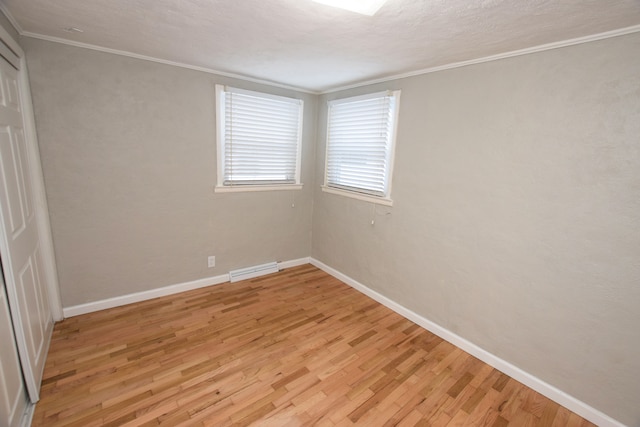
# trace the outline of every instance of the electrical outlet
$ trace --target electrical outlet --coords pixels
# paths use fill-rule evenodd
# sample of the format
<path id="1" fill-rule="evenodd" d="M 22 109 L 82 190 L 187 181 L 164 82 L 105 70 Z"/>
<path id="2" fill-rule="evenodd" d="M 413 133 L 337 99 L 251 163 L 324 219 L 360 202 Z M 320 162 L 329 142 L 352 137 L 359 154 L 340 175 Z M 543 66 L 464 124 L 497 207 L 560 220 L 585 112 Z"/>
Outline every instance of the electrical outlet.
<path id="1" fill-rule="evenodd" d="M 208 259 L 208 267 L 210 268 L 215 267 L 215 256 L 209 256 Z"/>

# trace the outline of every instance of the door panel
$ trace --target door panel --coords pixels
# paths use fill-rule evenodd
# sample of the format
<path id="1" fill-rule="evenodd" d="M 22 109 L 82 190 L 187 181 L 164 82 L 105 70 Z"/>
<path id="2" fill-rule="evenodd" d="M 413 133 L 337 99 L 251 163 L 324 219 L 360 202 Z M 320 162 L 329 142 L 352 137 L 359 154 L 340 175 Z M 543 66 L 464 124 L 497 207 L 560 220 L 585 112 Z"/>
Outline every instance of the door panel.
<path id="1" fill-rule="evenodd" d="M 42 259 L 40 253 L 40 243 L 34 209 L 30 167 L 28 154 L 24 136 L 17 71 L 4 60 L 0 58 L 0 83 L 2 95 L 0 105 L 0 217 L 1 221 L 0 249 L 5 277 L 8 302 L 13 320 L 14 330 L 25 382 L 31 401 L 36 402 L 39 397 L 39 389 L 46 356 L 47 342 L 53 324 L 50 311 L 46 289 L 42 280 Z"/>
<path id="2" fill-rule="evenodd" d="M 30 257 L 22 271 L 18 273 L 17 283 L 21 293 L 21 302 L 23 311 L 29 310 L 31 305 L 38 304 L 38 308 L 29 319 L 28 332 L 27 337 L 29 340 L 29 347 L 33 349 L 36 354 L 40 353 L 43 349 L 39 348 L 43 345 L 45 336 L 44 326 L 40 317 L 41 310 L 39 306 L 40 297 L 38 287 L 38 283 L 34 269 L 34 258 Z"/>
<path id="3" fill-rule="evenodd" d="M 20 181 L 23 198 L 24 215 L 30 220 L 32 219 L 34 214 L 32 202 L 34 196 L 32 191 L 30 179 L 24 179 L 25 176 L 28 176 L 28 172 L 30 167 L 25 138 L 24 137 L 24 132 L 20 129 L 16 129 L 14 136 L 20 162 L 20 168 L 21 170 L 19 176 L 23 178 Z"/>
<path id="4" fill-rule="evenodd" d="M 12 323 L 6 298 L 4 286 L 1 282 L 0 277 L 0 341 L 3 345 L 0 345 L 0 425 L 4 426 L 13 427 L 18 426 L 27 405 L 27 393 L 22 378 L 22 374 L 13 332 L 12 327 Z"/>
<path id="5" fill-rule="evenodd" d="M 14 145 L 12 142 L 11 130 L 9 126 L 3 126 L 0 130 L 0 157 L 5 160 L 0 164 L 0 170 L 3 180 L 5 194 L 8 199 L 18 201 L 22 198 L 20 194 L 18 172 L 15 160 Z M 8 212 L 9 226 L 7 230 L 12 238 L 20 234 L 25 229 L 25 222 L 22 213 L 22 207 L 20 202 L 8 205 Z"/>
<path id="6" fill-rule="evenodd" d="M 21 112 L 19 97 L 18 86 L 17 79 L 13 78 L 5 79 L 5 84 L 7 96 L 6 98 L 7 102 L 6 106 L 19 113 Z"/>

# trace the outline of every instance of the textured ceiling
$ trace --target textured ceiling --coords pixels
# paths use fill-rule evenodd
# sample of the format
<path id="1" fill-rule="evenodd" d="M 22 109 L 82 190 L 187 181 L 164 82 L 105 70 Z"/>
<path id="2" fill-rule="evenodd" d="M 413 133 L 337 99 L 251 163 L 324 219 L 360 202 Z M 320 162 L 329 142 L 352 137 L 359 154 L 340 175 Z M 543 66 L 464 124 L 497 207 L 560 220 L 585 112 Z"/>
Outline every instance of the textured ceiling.
<path id="1" fill-rule="evenodd" d="M 305 0 L 0 0 L 23 35 L 56 38 L 132 53 L 315 91 L 325 91 L 339 87 L 580 37 L 640 25 L 640 0 L 390 0 L 371 18 Z M 63 30 L 69 27 L 81 28 L 83 33 L 70 33 Z"/>

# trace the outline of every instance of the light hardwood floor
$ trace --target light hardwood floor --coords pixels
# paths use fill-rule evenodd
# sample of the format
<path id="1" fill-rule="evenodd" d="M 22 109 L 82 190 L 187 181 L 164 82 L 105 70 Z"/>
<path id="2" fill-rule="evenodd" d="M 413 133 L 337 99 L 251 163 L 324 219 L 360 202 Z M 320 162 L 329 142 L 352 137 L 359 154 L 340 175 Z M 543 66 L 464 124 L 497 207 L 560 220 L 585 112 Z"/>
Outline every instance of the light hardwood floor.
<path id="1" fill-rule="evenodd" d="M 592 424 L 312 266 L 305 265 L 252 280 L 206 288 L 67 319 L 56 325 L 45 369 L 41 397 L 34 418 L 33 426 L 131 426 L 180 425 L 347 426 L 352 425 L 375 426 L 588 426 Z"/>

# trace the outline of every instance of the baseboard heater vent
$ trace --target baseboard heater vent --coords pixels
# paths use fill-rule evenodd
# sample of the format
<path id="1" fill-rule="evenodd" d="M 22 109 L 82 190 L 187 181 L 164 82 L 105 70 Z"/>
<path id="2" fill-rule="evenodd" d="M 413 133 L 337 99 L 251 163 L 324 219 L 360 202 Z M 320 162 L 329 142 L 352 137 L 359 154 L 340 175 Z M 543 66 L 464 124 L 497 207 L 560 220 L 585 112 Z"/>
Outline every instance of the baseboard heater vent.
<path id="1" fill-rule="evenodd" d="M 229 273 L 230 282 L 235 282 L 249 279 L 272 273 L 278 272 L 279 270 L 277 262 L 271 262 L 264 264 L 250 267 L 231 271 Z"/>

